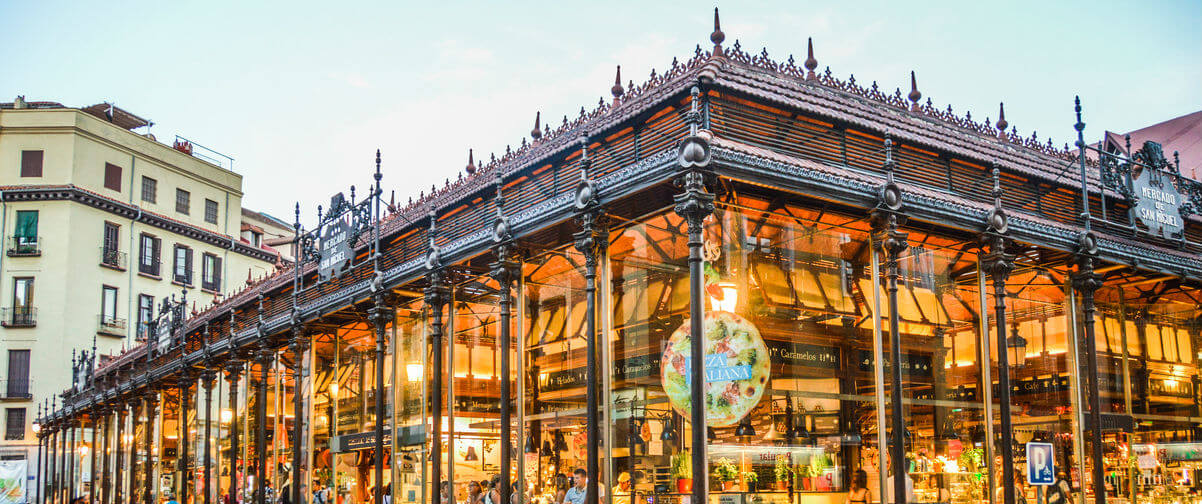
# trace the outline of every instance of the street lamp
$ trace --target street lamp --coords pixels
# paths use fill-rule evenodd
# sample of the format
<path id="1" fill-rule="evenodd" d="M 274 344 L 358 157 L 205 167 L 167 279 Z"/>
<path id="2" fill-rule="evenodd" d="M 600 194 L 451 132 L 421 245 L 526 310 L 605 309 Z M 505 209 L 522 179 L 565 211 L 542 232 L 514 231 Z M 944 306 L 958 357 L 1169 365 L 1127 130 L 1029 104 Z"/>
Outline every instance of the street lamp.
<path id="1" fill-rule="evenodd" d="M 1025 367 L 1027 340 L 1020 335 L 1018 331 L 1018 322 L 1011 324 L 1011 336 L 1007 338 L 1006 345 L 1009 352 L 1010 360 L 1011 365 L 1018 369 Z"/>

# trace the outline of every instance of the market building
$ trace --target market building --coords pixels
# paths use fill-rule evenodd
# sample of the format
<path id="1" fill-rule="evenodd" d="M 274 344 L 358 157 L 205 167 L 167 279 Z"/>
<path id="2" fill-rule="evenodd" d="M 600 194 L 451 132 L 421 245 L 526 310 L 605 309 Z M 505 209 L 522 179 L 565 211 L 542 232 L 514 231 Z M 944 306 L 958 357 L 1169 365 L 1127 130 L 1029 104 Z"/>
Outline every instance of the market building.
<path id="1" fill-rule="evenodd" d="M 852 485 L 865 479 L 873 500 L 896 490 L 898 502 L 1015 502 L 1030 482 L 1064 473 L 1076 497 L 1098 502 L 1132 498 L 1159 484 L 1176 493 L 1198 488 L 1199 282 L 1202 278 L 1202 185 L 1180 174 L 1179 161 L 1152 140 L 1117 154 L 1086 141 L 1082 107 L 1066 102 L 1066 123 L 1076 127 L 1074 148 L 1016 134 L 1004 117 L 978 122 L 925 102 L 912 73 L 909 92 L 887 92 L 822 72 L 812 45 L 801 64 L 727 46 L 716 15 L 711 47 L 636 86 L 616 78 L 609 99 L 554 128 L 539 121 L 517 149 L 477 164 L 471 154 L 463 176 L 399 209 L 382 202 L 380 153 L 369 195 L 335 194 L 314 230 L 297 231 L 297 264 L 193 316 L 176 304 L 157 311 L 148 343 L 99 362 L 39 423 L 47 484 L 35 492 L 40 503 L 91 493 L 94 502 L 214 503 L 230 494 L 261 504 L 283 494 L 300 503 L 329 488 L 345 502 L 439 503 L 439 481 L 462 503 L 474 483 L 498 475 L 502 503 L 514 481 L 522 502 L 551 502 L 577 467 L 588 473 L 585 502 L 842 502 Z M 102 479 L 85 485 L 78 476 L 85 465 Z M 1027 458 L 1029 441 L 1050 443 Z"/>
<path id="2" fill-rule="evenodd" d="M 273 248 L 239 239 L 243 178 L 216 154 L 179 137 L 172 145 L 160 143 L 148 133 L 150 122 L 107 102 L 86 107 L 68 107 L 56 102 L 17 100 L 0 104 L 0 228 L 4 249 L 0 263 L 0 390 L 6 433 L 0 443 L 0 464 L 3 470 L 28 470 L 33 477 L 38 458 L 38 439 L 33 429 L 39 408 L 49 409 L 57 394 L 83 378 L 72 374 L 72 362 L 89 360 L 95 353 L 114 354 L 141 343 L 157 303 L 186 291 L 189 308 L 201 309 L 242 286 L 248 276 L 264 278 L 282 261 Z"/>

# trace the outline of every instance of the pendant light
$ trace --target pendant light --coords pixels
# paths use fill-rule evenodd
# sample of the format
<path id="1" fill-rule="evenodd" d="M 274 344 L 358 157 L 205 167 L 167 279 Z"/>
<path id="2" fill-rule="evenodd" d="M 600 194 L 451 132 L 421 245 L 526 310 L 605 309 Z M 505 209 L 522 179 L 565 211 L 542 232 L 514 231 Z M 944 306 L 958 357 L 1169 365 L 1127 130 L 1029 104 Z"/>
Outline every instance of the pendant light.
<path id="1" fill-rule="evenodd" d="M 745 415 L 736 428 L 735 433 L 738 436 L 746 440 L 751 437 L 756 435 L 755 429 L 750 422 L 749 415 Z"/>
<path id="2" fill-rule="evenodd" d="M 561 429 L 557 429 L 554 434 L 554 443 L 553 448 L 555 452 L 559 452 L 568 451 L 569 449 L 565 439 L 565 437 Z"/>
<path id="3" fill-rule="evenodd" d="M 475 450 L 475 446 L 469 445 L 466 453 L 463 460 L 469 462 L 478 461 L 478 456 Z"/>
<path id="4" fill-rule="evenodd" d="M 540 452 L 540 456 L 547 457 L 551 457 L 553 454 L 551 443 L 549 440 L 543 440 L 542 446 Z"/>
<path id="5" fill-rule="evenodd" d="M 676 441 L 675 429 L 672 420 L 672 412 L 661 416 L 662 426 L 662 431 L 660 437 L 661 441 L 674 442 Z"/>
<path id="6" fill-rule="evenodd" d="M 532 430 L 528 435 L 525 442 L 524 449 L 524 453 L 532 454 L 537 453 L 536 442 L 534 438 L 534 434 Z"/>

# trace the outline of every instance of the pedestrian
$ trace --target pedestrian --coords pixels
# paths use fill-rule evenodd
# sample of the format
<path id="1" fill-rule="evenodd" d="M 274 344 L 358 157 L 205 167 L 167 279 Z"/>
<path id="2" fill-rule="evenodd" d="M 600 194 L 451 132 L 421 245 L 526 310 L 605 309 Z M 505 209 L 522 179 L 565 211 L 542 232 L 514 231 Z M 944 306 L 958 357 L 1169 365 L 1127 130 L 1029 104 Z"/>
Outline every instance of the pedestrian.
<path id="1" fill-rule="evenodd" d="M 566 491 L 562 504 L 584 504 L 586 491 L 585 488 L 588 480 L 586 471 L 581 468 L 577 468 L 574 472 L 573 481 L 574 485 Z"/>

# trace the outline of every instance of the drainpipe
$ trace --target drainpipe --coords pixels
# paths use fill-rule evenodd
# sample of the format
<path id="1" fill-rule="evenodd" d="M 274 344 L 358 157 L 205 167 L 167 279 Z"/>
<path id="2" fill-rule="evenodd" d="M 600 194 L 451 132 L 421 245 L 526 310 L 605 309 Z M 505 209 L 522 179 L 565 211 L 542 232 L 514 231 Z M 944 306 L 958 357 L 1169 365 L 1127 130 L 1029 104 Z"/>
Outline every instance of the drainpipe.
<path id="1" fill-rule="evenodd" d="M 222 277 L 223 282 L 229 281 L 229 263 L 230 251 L 234 250 L 236 243 L 236 238 L 233 234 L 229 233 L 229 220 L 231 217 L 230 200 L 229 193 L 225 192 L 225 207 L 227 216 L 223 224 L 223 230 L 230 238 L 229 246 L 224 254 Z M 222 288 L 218 290 L 223 292 L 228 283 L 223 283 Z"/>

